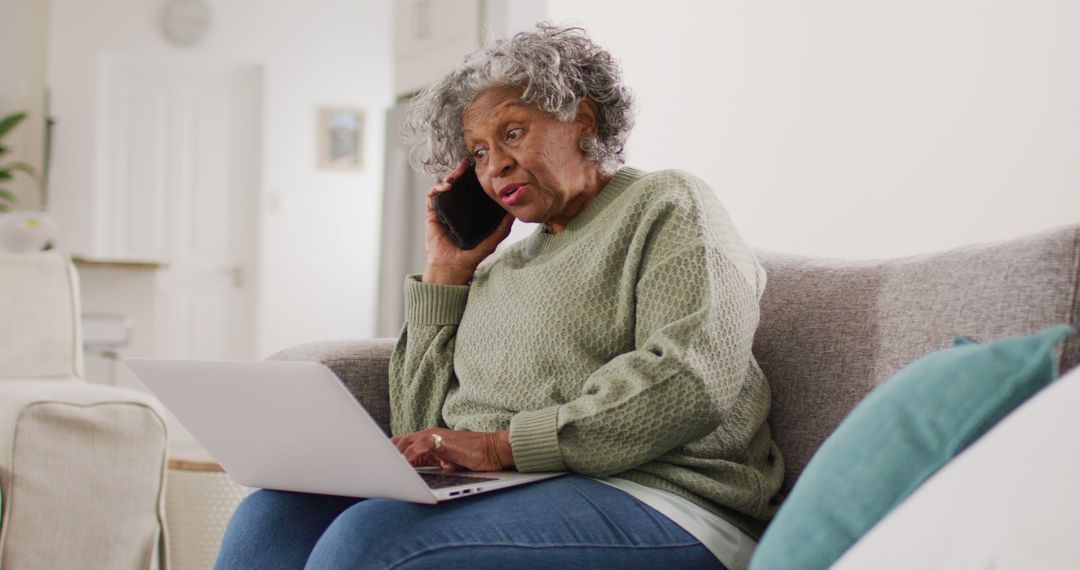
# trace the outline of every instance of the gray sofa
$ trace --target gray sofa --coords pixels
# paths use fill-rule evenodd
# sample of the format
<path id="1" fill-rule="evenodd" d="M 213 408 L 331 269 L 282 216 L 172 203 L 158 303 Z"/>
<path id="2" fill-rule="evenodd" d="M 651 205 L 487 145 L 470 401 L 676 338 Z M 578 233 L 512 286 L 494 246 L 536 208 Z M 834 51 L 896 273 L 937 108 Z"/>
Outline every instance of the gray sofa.
<path id="1" fill-rule="evenodd" d="M 951 346 L 956 334 L 984 340 L 1032 332 L 1050 324 L 1067 323 L 1080 328 L 1080 223 L 1004 242 L 974 245 L 934 254 L 883 260 L 849 261 L 788 255 L 764 251 L 756 252 L 769 275 L 753 350 L 773 389 L 773 406 L 769 419 L 775 439 L 784 456 L 786 475 L 783 493 L 789 490 L 816 449 L 866 393 L 921 355 Z M 310 344 L 291 348 L 274 355 L 272 359 L 321 361 L 332 369 L 385 430 L 389 432 L 388 365 L 394 338 Z M 1080 363 L 1080 336 L 1073 336 L 1062 347 L 1059 360 L 1062 373 Z"/>

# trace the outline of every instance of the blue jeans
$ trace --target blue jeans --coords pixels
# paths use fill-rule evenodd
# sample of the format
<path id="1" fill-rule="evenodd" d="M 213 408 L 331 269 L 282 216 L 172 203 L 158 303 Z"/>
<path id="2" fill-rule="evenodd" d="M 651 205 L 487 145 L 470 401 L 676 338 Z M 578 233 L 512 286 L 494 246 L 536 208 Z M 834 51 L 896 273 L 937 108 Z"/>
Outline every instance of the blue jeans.
<path id="1" fill-rule="evenodd" d="M 540 568 L 565 570 L 611 568 L 725 568 L 699 541 L 661 514 L 619 490 L 582 476 L 567 476 L 436 505 L 424 505 L 384 499 L 361 499 L 265 490 L 256 491 L 241 503 L 227 528 L 215 569 L 321 568 L 410 569 L 433 568 L 443 570 L 491 568 L 521 570 Z"/>

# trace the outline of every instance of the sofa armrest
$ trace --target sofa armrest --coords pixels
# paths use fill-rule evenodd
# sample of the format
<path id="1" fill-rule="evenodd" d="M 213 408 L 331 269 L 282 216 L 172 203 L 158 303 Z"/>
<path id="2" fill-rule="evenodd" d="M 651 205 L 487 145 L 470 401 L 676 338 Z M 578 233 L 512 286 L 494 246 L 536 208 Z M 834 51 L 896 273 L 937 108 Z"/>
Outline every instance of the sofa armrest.
<path id="1" fill-rule="evenodd" d="M 389 361 L 397 339 L 375 339 L 311 343 L 285 349 L 270 356 L 267 360 L 292 360 L 320 362 L 332 370 L 383 430 L 386 434 L 390 435 L 390 414 L 388 378 Z"/>
<path id="2" fill-rule="evenodd" d="M 160 404 L 149 395 L 130 389 L 72 381 L 0 380 L 0 484 L 2 488 L 2 530 L 0 534 L 0 564 L 4 568 L 157 568 L 166 560 L 164 497 L 167 443 L 167 430 Z"/>

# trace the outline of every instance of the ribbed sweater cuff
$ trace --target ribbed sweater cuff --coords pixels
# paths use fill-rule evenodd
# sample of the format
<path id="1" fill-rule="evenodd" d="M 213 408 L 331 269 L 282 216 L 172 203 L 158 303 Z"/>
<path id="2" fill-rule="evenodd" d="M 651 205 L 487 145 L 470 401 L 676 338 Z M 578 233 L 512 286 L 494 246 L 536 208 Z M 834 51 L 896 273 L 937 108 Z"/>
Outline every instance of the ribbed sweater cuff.
<path id="1" fill-rule="evenodd" d="M 411 275 L 406 278 L 405 285 L 405 318 L 407 323 L 426 325 L 455 325 L 459 324 L 465 309 L 470 286 L 448 285 L 424 283 L 415 275 Z"/>
<path id="2" fill-rule="evenodd" d="M 546 472 L 567 470 L 558 446 L 557 429 L 558 405 L 538 410 L 521 412 L 513 416 L 510 423 L 510 441 L 516 469 L 521 472 Z"/>

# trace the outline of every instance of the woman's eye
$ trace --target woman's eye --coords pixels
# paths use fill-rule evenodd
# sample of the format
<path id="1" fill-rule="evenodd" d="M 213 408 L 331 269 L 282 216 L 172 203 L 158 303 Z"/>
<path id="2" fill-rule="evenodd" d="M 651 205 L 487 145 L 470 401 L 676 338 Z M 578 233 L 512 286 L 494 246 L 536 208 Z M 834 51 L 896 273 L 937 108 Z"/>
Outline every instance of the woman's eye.
<path id="1" fill-rule="evenodd" d="M 478 161 L 482 159 L 486 156 L 487 152 L 487 151 L 483 149 L 479 149 L 479 150 L 474 151 L 473 155 L 476 160 Z"/>
<path id="2" fill-rule="evenodd" d="M 507 131 L 506 138 L 509 142 L 518 139 L 521 135 L 522 128 L 517 128 Z"/>

